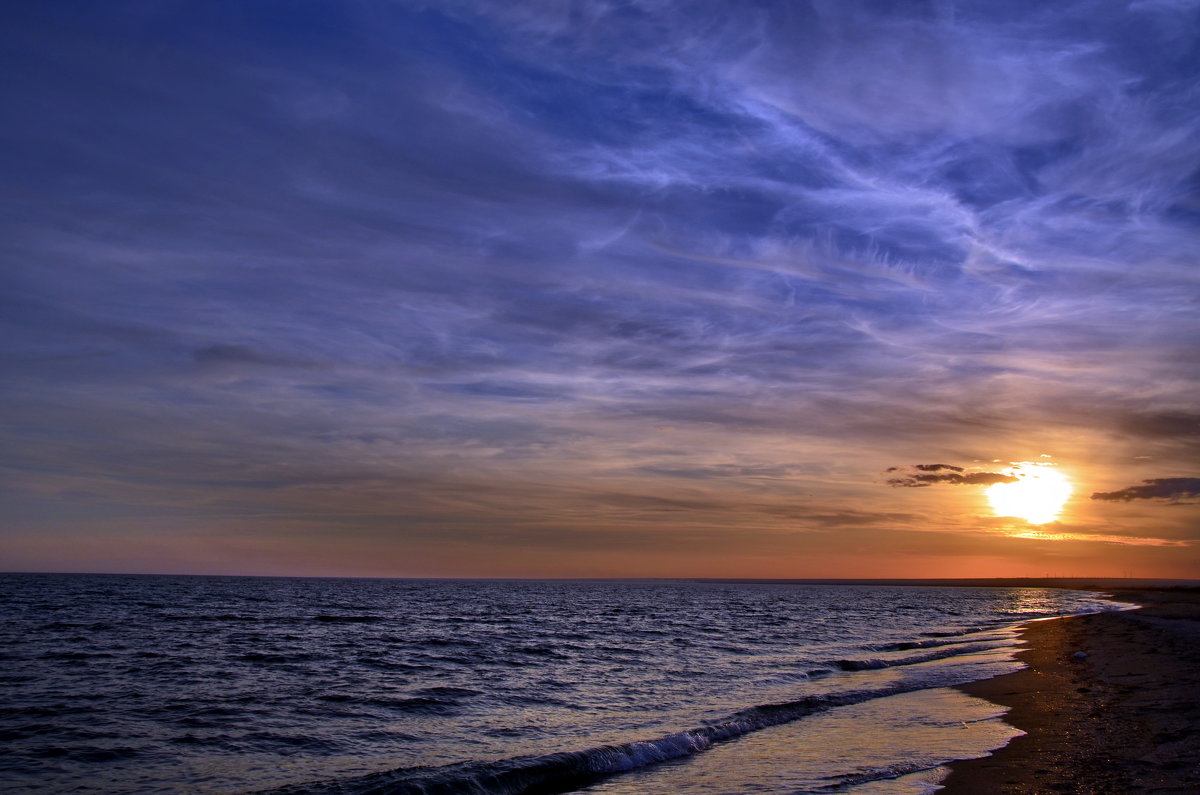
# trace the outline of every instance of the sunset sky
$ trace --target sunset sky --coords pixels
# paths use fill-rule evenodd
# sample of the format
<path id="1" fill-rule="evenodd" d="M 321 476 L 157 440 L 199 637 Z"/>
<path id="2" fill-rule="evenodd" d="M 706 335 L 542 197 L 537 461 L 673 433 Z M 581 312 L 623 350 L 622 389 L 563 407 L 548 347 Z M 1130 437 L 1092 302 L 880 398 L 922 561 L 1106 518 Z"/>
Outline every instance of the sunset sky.
<path id="1" fill-rule="evenodd" d="M 1045 2 L 546 0 L 160 0 L 47 0 L 10 6 L 0 36 L 5 95 L 0 342 L 0 570 L 407 576 L 549 576 L 926 577 L 1054 575 L 1200 577 L 1200 6 L 1192 0 Z M 1055 522 L 997 516 L 987 489 L 1058 472 L 1073 488 Z"/>

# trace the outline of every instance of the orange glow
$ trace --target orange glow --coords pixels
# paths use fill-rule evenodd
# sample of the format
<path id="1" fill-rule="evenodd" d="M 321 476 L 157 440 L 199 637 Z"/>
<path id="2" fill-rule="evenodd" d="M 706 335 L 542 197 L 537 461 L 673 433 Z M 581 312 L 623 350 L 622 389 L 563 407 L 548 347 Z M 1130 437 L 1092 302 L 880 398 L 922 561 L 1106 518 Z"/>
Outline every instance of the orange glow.
<path id="1" fill-rule="evenodd" d="M 1035 540 L 1096 542 L 1137 546 L 1170 547 L 1185 547 L 1189 545 L 1187 541 L 1172 540 L 1132 536 L 1101 534 L 1091 534 L 1056 532 L 1047 532 L 1039 530 L 1029 530 L 1010 534 L 1014 538 L 1018 538 Z"/>
<path id="2" fill-rule="evenodd" d="M 1045 524 L 1056 520 L 1073 489 L 1071 482 L 1063 473 L 1046 465 L 1024 462 L 1012 466 L 1004 473 L 1019 478 L 1015 482 L 994 484 L 987 489 L 987 496 L 993 510 L 997 516 L 1021 518 L 1032 524 Z"/>

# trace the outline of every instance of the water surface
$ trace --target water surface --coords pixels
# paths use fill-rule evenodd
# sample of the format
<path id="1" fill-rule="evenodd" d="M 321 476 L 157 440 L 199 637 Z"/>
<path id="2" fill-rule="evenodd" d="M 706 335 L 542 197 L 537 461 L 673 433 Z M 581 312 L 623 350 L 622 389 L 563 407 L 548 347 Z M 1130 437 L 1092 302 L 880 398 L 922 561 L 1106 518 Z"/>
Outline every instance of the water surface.
<path id="1" fill-rule="evenodd" d="M 857 791 L 957 758 L 1004 743 L 996 709 L 935 689 L 1011 670 L 1015 622 L 1113 607 L 1095 594 L 1039 589 L 848 586 L 663 581 L 441 581 L 82 575 L 6 575 L 0 578 L 3 703 L 0 728 L 8 753 L 0 763 L 0 776 L 10 789 L 37 791 L 241 792 L 323 782 L 352 793 L 383 784 L 395 791 L 421 791 L 432 783 L 507 792 L 531 765 L 555 787 L 593 791 L 762 792 Z M 668 775 L 656 784 L 638 777 Z"/>

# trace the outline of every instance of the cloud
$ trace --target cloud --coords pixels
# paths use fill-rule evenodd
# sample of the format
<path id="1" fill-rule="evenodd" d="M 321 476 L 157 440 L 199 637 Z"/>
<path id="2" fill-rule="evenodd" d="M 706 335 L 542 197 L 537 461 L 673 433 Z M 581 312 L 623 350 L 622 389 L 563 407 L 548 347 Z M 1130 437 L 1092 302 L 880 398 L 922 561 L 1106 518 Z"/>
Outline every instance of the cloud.
<path id="1" fill-rule="evenodd" d="M 997 483 L 1010 483 L 1019 480 L 1017 476 L 987 472 L 977 472 L 962 474 L 965 468 L 944 464 L 919 464 L 910 466 L 916 473 L 888 479 L 889 486 L 917 488 L 931 486 L 937 484 L 962 485 L 989 485 Z M 903 471 L 901 467 L 891 467 L 885 471 L 892 472 Z"/>
<path id="2" fill-rule="evenodd" d="M 656 499 L 692 501 L 676 516 L 787 493 L 814 495 L 798 514 L 892 516 L 896 495 L 867 486 L 884 461 L 971 460 L 980 448 L 1017 462 L 1047 452 L 1081 461 L 1146 458 L 1165 471 L 1192 471 L 1195 438 L 1200 229 L 1194 40 L 1198 8 L 1184 3 L 1042 4 L 1033 12 L 1001 2 L 915 3 L 605 1 L 386 3 L 346 0 L 281 27 L 232 0 L 155 6 L 118 0 L 100 6 L 27 3 L 0 31 L 0 68 L 17 75 L 4 132 L 12 212 L 0 220 L 12 265 L 0 271 L 1 442 L 25 481 L 72 482 L 60 498 L 37 488 L 45 511 L 98 490 L 136 509 L 154 485 L 153 504 L 217 510 L 271 497 L 270 510 L 340 519 L 347 504 L 394 511 L 398 536 L 419 525 L 379 484 L 414 493 L 427 475 L 442 495 L 423 510 L 453 539 L 456 499 L 545 482 L 472 517 L 479 525 L 528 522 L 554 502 L 565 527 L 595 504 L 592 491 Z M 985 485 L 1009 477 L 941 463 L 892 468 L 892 486 Z M 305 500 L 314 491 L 339 497 L 315 506 Z"/>
<path id="3" fill-rule="evenodd" d="M 1143 485 L 1133 486 L 1113 492 L 1096 492 L 1091 495 L 1091 499 L 1096 500 L 1127 502 L 1140 499 L 1163 499 L 1175 502 L 1186 499 L 1200 497 L 1200 478 L 1181 477 L 1176 478 L 1147 479 L 1142 481 Z"/>

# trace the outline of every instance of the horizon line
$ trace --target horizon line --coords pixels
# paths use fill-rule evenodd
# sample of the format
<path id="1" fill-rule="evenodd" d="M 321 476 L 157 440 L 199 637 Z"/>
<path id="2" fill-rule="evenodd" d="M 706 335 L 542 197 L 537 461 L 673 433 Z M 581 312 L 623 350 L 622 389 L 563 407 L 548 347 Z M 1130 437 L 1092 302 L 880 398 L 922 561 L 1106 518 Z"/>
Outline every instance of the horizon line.
<path id="1" fill-rule="evenodd" d="M 488 576 L 428 576 L 259 574 L 147 572 L 0 571 L 0 576 L 101 576 L 124 577 L 192 577 L 270 579 L 338 579 L 421 581 L 497 582 L 691 582 L 708 583 L 858 585 L 954 585 L 1070 582 L 1141 583 L 1171 584 L 1200 586 L 1200 579 L 1123 576 L 1070 576 L 936 577 L 886 578 L 873 577 L 799 578 L 721 576 L 634 577 L 630 576 L 584 577 Z"/>

